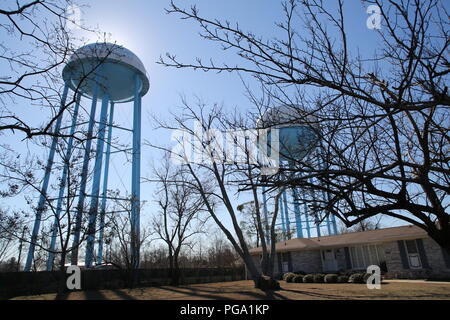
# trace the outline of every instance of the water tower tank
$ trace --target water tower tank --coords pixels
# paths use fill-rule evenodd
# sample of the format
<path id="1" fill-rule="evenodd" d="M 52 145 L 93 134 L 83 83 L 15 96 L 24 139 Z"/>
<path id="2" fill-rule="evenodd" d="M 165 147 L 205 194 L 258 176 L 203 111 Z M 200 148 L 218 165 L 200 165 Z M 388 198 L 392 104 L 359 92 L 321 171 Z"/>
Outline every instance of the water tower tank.
<path id="1" fill-rule="evenodd" d="M 79 87 L 79 91 L 84 96 L 92 99 L 95 86 L 95 80 L 97 76 L 100 85 L 98 97 L 102 97 L 105 92 L 108 93 L 110 101 L 116 103 L 128 102 L 133 100 L 136 92 L 134 84 L 136 75 L 140 78 L 140 85 L 139 92 L 141 96 L 145 95 L 149 89 L 149 82 L 145 68 L 140 59 L 131 51 L 121 46 L 110 43 L 93 43 L 84 46 L 76 50 L 63 70 L 63 78 L 66 84 L 74 91 Z"/>
<path id="2" fill-rule="evenodd" d="M 271 108 L 262 115 L 257 124 L 258 128 L 279 129 L 280 151 L 280 160 L 300 160 L 308 154 L 317 144 L 319 137 L 318 133 L 319 129 L 317 120 L 314 116 L 309 114 L 298 106 L 285 105 L 277 107 Z M 268 142 L 270 142 L 270 131 L 269 133 Z"/>

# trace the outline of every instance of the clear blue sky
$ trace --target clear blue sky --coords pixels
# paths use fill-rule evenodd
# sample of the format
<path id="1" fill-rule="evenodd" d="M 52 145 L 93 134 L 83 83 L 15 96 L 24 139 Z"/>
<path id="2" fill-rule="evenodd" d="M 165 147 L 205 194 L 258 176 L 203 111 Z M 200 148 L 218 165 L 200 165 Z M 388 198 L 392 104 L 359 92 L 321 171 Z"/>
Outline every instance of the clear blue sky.
<path id="1" fill-rule="evenodd" d="M 150 79 L 150 90 L 143 100 L 142 122 L 143 126 L 142 139 L 159 144 L 169 144 L 170 132 L 154 129 L 155 124 L 151 119 L 151 114 L 165 119 L 169 118 L 168 110 L 173 110 L 180 103 L 180 94 L 190 98 L 197 96 L 210 103 L 223 103 L 224 107 L 246 110 L 251 105 L 244 94 L 240 80 L 236 74 L 225 73 L 221 74 L 207 73 L 199 71 L 174 69 L 155 64 L 159 57 L 167 52 L 173 53 L 185 61 L 192 61 L 196 57 L 201 57 L 205 60 L 212 58 L 218 62 L 226 61 L 231 64 L 239 62 L 236 58 L 225 53 L 215 44 L 201 39 L 198 35 L 199 27 L 192 21 L 180 20 L 179 16 L 166 14 L 163 9 L 168 6 L 169 1 L 163 0 L 97 0 L 87 2 L 90 6 L 83 9 L 82 19 L 86 26 L 96 26 L 105 33 L 109 34 L 108 39 L 126 47 L 134 52 L 144 63 Z M 270 0 L 232 0 L 224 1 L 202 0 L 194 1 L 174 1 L 180 6 L 187 7 L 191 4 L 196 4 L 203 16 L 239 22 L 241 28 L 269 38 L 280 35 L 274 23 L 283 19 L 280 1 Z M 346 1 L 347 24 L 350 47 L 354 50 L 358 49 L 364 55 L 371 55 L 378 47 L 375 32 L 366 28 L 367 13 L 359 1 Z M 131 166 L 124 167 L 124 160 L 118 156 L 112 158 L 109 188 L 117 187 L 122 190 L 130 185 Z M 150 168 L 152 161 L 157 161 L 160 156 L 158 152 L 148 147 L 143 147 L 141 176 L 149 177 L 151 173 Z M 153 186 L 147 183 L 142 185 L 142 199 L 148 201 L 143 211 L 143 222 L 155 211 L 155 206 L 151 203 L 153 195 Z M 131 126 L 132 104 L 116 105 L 116 123 Z M 46 150 L 39 150 L 20 141 L 21 137 L 8 137 L 6 142 L 15 146 L 18 151 L 26 152 L 30 148 L 30 153 L 36 153 L 45 158 Z M 45 115 L 29 114 L 30 118 L 38 123 L 43 121 Z M 20 207 L 20 202 L 9 203 L 12 208 Z M 98 39 L 92 38 L 92 43 Z M 226 214 L 223 219 L 227 221 Z"/>

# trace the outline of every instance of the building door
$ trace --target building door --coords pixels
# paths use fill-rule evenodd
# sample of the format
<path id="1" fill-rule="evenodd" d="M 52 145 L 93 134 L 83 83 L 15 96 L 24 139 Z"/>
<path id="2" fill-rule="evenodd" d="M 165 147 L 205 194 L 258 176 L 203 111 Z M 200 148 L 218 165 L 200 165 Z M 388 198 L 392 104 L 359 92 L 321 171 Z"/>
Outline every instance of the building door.
<path id="1" fill-rule="evenodd" d="M 328 249 L 330 250 L 323 250 L 322 253 L 323 271 L 325 272 L 332 271 L 336 271 L 337 269 L 337 262 L 335 254 L 335 251 L 332 249 Z"/>

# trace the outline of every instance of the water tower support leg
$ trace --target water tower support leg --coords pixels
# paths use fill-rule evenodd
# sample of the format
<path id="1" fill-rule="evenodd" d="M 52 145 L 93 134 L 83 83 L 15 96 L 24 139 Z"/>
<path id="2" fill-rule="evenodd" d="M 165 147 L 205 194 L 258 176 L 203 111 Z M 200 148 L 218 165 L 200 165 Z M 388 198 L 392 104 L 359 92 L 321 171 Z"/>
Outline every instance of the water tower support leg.
<path id="1" fill-rule="evenodd" d="M 264 185 L 262 188 L 263 206 L 263 210 L 265 222 L 265 229 L 266 243 L 269 244 L 270 244 L 270 231 L 268 218 L 267 201 L 265 190 L 265 189 Z"/>
<path id="2" fill-rule="evenodd" d="M 279 201 L 279 214 L 281 217 L 282 227 L 283 239 L 286 240 L 286 232 L 285 221 L 283 209 L 283 202 L 280 196 Z"/>
<path id="3" fill-rule="evenodd" d="M 43 210 L 44 212 L 47 195 L 47 191 L 52 168 L 56 149 L 57 145 L 58 138 L 56 135 L 52 138 L 52 142 L 47 163 L 45 170 L 44 177 L 40 193 L 40 196 L 37 208 L 36 213 L 32 235 L 28 251 L 28 255 L 24 269 L 27 272 L 31 270 L 32 261 L 33 261 L 36 242 L 40 227 L 42 215 Z M 63 92 L 60 108 L 60 112 L 64 109 L 67 97 L 68 91 L 68 86 L 66 85 Z M 62 115 L 60 115 L 56 121 L 54 129 L 55 134 L 59 133 L 61 125 L 62 119 Z"/>
<path id="4" fill-rule="evenodd" d="M 321 237 L 320 220 L 317 216 L 315 219 L 316 219 L 316 225 L 317 237 Z"/>
<path id="5" fill-rule="evenodd" d="M 294 204 L 294 209 L 296 225 L 297 233 L 297 238 L 303 238 L 302 222 L 298 196 L 298 192 L 295 187 L 292 189 Z"/>
<path id="6" fill-rule="evenodd" d="M 111 101 L 108 129 L 107 145 L 106 150 L 105 158 L 103 182 L 102 199 L 100 213 L 100 217 L 99 238 L 98 242 L 97 263 L 98 265 L 102 264 L 103 254 L 103 241 L 105 220 L 106 208 L 106 202 L 108 179 L 109 171 L 109 167 L 111 148 L 113 118 L 114 114 L 114 103 Z"/>
<path id="7" fill-rule="evenodd" d="M 308 208 L 306 202 L 304 202 L 303 205 L 304 209 L 304 213 L 306 225 L 306 229 L 308 238 L 312 237 L 311 236 L 311 229 L 309 221 L 310 218 L 308 214 Z"/>
<path id="8" fill-rule="evenodd" d="M 88 126 L 87 137 L 84 154 L 83 164 L 81 174 L 80 190 L 79 195 L 78 202 L 76 210 L 76 217 L 74 231 L 74 236 L 72 244 L 71 253 L 71 265 L 78 265 L 78 253 L 80 242 L 80 236 L 83 212 L 84 208 L 84 202 L 86 195 L 86 190 L 88 171 L 89 166 L 90 154 L 92 142 L 93 130 L 95 122 L 95 118 L 97 102 L 98 91 L 99 75 L 96 78 L 96 84 L 94 87 L 91 108 L 89 116 L 89 122 Z"/>
<path id="9" fill-rule="evenodd" d="M 59 219 L 62 209 L 63 195 L 64 197 L 67 177 L 72 150 L 73 144 L 73 137 L 77 123 L 78 114 L 81 95 L 77 93 L 76 102 L 72 117 L 72 121 L 70 131 L 70 135 L 65 153 L 64 160 L 64 167 L 62 172 L 58 198 L 54 221 L 52 229 L 51 242 L 49 248 L 49 254 L 46 267 L 47 271 L 51 271 L 53 267 L 55 253 L 54 252 L 56 245 L 56 240 L 58 232 L 59 224 Z"/>
<path id="10" fill-rule="evenodd" d="M 326 218 L 326 223 L 328 235 L 332 235 L 331 225 L 330 223 L 330 219 L 328 215 Z"/>
<path id="11" fill-rule="evenodd" d="M 109 100 L 109 96 L 106 92 L 102 99 L 99 128 L 96 151 L 94 169 L 93 173 L 94 173 L 92 186 L 91 199 L 89 213 L 89 221 L 88 226 L 86 250 L 85 267 L 87 268 L 91 268 L 94 260 L 94 247 L 96 227 L 96 221 L 98 210 L 101 175 L 102 168 L 103 152 L 107 119 L 107 113 Z"/>
<path id="12" fill-rule="evenodd" d="M 327 214 L 326 219 L 326 223 L 328 234 L 328 235 L 332 235 L 333 234 L 331 228 L 331 226 L 330 213 L 324 213 Z M 324 202 L 328 201 L 327 194 L 325 191 L 322 191 L 322 197 Z"/>
<path id="13" fill-rule="evenodd" d="M 336 218 L 333 214 L 332 216 L 332 222 L 334 234 L 336 235 L 338 234 L 337 227 Z"/>
<path id="14" fill-rule="evenodd" d="M 133 117 L 133 144 L 132 167 L 132 192 L 131 199 L 132 203 L 131 216 L 131 261 L 133 269 L 138 269 L 140 260 L 140 171 L 141 149 L 141 99 L 140 92 L 141 82 L 140 78 L 136 75 L 135 82 L 135 91 Z"/>
<path id="15" fill-rule="evenodd" d="M 287 197 L 286 191 L 284 191 L 282 197 L 283 197 L 284 209 L 285 218 L 286 224 L 286 228 L 288 237 L 290 238 L 290 233 L 291 231 L 290 226 L 289 213 Z"/>
<path id="16" fill-rule="evenodd" d="M 320 169 L 323 170 L 324 170 L 324 161 L 325 157 L 324 152 L 324 148 L 322 144 L 319 150 L 320 153 L 318 157 L 316 158 L 321 159 L 323 160 L 321 161 L 319 160 Z M 338 233 L 337 228 L 336 219 L 335 215 L 331 215 L 331 222 L 334 234 L 336 235 Z M 330 194 L 327 192 L 325 192 L 326 200 L 329 204 L 330 200 Z"/>

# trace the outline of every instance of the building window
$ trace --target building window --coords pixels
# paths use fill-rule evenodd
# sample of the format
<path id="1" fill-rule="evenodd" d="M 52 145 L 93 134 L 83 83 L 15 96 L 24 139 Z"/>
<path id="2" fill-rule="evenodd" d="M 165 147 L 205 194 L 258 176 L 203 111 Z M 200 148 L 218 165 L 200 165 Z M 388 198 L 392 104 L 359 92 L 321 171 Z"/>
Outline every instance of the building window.
<path id="1" fill-rule="evenodd" d="M 336 251 L 332 249 L 327 249 L 329 250 L 322 250 L 322 261 L 323 271 L 336 271 L 338 268 L 336 257 Z"/>
<path id="2" fill-rule="evenodd" d="M 382 247 L 378 245 L 364 245 L 360 246 L 350 247 L 350 257 L 351 261 L 352 269 L 365 269 L 371 265 L 376 265 L 380 266 L 385 260 L 384 251 Z"/>
<path id="3" fill-rule="evenodd" d="M 289 269 L 289 258 L 290 252 L 283 252 L 282 255 L 282 270 L 283 274 L 285 272 L 291 271 Z"/>
<path id="4" fill-rule="evenodd" d="M 414 269 L 418 269 L 422 268 L 422 265 L 419 254 L 416 241 L 414 240 L 406 240 L 404 241 L 409 264 L 410 268 Z"/>
<path id="5" fill-rule="evenodd" d="M 322 257 L 324 260 L 327 259 L 336 259 L 336 253 L 337 249 L 336 251 L 332 250 L 322 250 Z"/>

